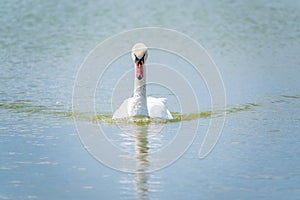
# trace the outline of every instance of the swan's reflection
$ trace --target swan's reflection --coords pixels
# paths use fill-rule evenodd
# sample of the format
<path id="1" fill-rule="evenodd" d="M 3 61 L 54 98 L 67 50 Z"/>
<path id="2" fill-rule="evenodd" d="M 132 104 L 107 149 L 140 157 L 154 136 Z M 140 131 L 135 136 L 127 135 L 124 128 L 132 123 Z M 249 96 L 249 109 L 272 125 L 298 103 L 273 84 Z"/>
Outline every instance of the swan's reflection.
<path id="1" fill-rule="evenodd" d="M 149 181 L 149 179 L 158 179 L 154 175 L 147 172 L 149 169 L 150 164 L 149 155 L 150 148 L 149 141 L 150 138 L 152 142 L 153 135 L 161 131 L 161 126 L 156 125 L 152 124 L 142 124 L 144 125 L 132 123 L 130 127 L 131 132 L 130 137 L 128 134 L 127 136 L 135 140 L 131 142 L 133 146 L 134 144 L 135 154 L 134 156 L 136 161 L 136 172 L 133 177 L 129 176 L 126 178 L 134 178 L 124 182 L 128 184 L 134 184 L 134 194 L 135 198 L 143 200 L 150 199 L 149 195 L 150 191 L 153 192 L 157 191 L 157 186 L 159 185 L 159 181 L 155 181 L 153 180 Z M 132 185 L 131 187 L 127 185 L 128 186 L 124 187 L 132 190 Z M 154 138 L 158 139 L 157 137 Z"/>
<path id="2" fill-rule="evenodd" d="M 149 186 L 148 185 L 148 175 L 146 172 L 149 165 L 149 162 L 147 158 L 148 154 L 149 147 L 148 146 L 148 140 L 147 135 L 148 125 L 135 125 L 136 131 L 135 144 L 135 148 L 137 164 L 136 176 L 134 181 L 135 187 L 135 195 L 137 199 L 148 199 Z"/>

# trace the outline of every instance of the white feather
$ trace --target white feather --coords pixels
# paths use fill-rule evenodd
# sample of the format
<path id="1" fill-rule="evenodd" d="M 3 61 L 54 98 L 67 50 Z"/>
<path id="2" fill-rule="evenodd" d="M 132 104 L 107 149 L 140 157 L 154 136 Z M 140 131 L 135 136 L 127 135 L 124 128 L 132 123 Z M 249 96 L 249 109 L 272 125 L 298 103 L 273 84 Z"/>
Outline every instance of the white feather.
<path id="1" fill-rule="evenodd" d="M 145 116 L 149 116 L 151 118 L 171 119 L 173 119 L 173 118 L 170 112 L 167 108 L 166 104 L 167 100 L 166 98 L 161 98 L 147 97 L 147 110 L 148 114 L 143 115 Z M 135 113 L 132 108 L 133 108 L 137 107 L 134 105 L 135 101 L 134 102 L 134 97 L 130 97 L 132 98 L 125 99 L 121 105 L 114 113 L 112 119 L 118 119 L 127 118 L 131 117 L 136 116 Z"/>

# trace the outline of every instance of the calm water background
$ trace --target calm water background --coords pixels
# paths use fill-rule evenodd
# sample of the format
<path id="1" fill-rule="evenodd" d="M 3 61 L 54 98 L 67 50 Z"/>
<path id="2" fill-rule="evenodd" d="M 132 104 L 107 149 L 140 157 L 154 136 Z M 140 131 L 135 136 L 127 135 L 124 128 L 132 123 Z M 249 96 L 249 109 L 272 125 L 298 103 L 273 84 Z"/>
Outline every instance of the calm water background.
<path id="1" fill-rule="evenodd" d="M 0 6 L 0 145 L 0 199 L 205 199 L 300 199 L 300 134 L 300 81 L 299 77 L 300 57 L 300 1 L 174 1 L 170 2 L 152 1 L 139 2 L 127 1 L 1 1 Z M 111 169 L 94 160 L 81 144 L 75 130 L 72 118 L 68 116 L 71 111 L 73 83 L 80 65 L 87 54 L 100 42 L 110 36 L 126 30 L 146 26 L 154 26 L 175 29 L 188 35 L 203 45 L 220 69 L 226 89 L 228 105 L 230 109 L 222 136 L 212 153 L 202 161 L 197 156 L 204 133 L 200 131 L 191 147 L 179 160 L 167 168 L 150 174 L 126 174 Z M 134 142 L 129 140 L 124 143 L 124 148 L 129 147 Z M 154 142 L 149 149 L 162 145 Z M 210 119 L 202 118 L 202 123 L 207 124 Z"/>

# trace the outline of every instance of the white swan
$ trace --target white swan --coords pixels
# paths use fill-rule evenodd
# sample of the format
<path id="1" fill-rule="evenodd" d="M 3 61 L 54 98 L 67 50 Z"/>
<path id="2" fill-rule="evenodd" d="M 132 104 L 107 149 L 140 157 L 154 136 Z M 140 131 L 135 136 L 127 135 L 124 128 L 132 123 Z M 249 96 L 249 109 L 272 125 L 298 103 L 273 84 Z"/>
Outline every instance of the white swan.
<path id="1" fill-rule="evenodd" d="M 146 77 L 145 62 L 148 55 L 147 48 L 143 43 L 138 43 L 133 46 L 131 54 L 133 60 L 135 64 L 134 92 L 133 97 L 126 99 L 121 105 L 114 113 L 112 119 L 118 119 L 131 117 L 136 116 L 149 116 L 150 118 L 173 119 L 172 115 L 166 106 L 166 98 L 162 98 L 146 97 Z"/>

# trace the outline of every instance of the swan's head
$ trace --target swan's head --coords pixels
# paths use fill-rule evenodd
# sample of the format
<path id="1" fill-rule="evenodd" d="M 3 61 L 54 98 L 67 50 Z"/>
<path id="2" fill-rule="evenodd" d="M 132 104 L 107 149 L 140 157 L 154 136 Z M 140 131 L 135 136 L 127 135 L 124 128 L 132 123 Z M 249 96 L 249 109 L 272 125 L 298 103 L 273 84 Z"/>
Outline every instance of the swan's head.
<path id="1" fill-rule="evenodd" d="M 133 46 L 131 54 L 132 58 L 135 63 L 135 66 L 136 78 L 139 80 L 143 79 L 144 75 L 144 64 L 146 60 L 148 55 L 147 48 L 143 43 L 138 43 Z"/>

